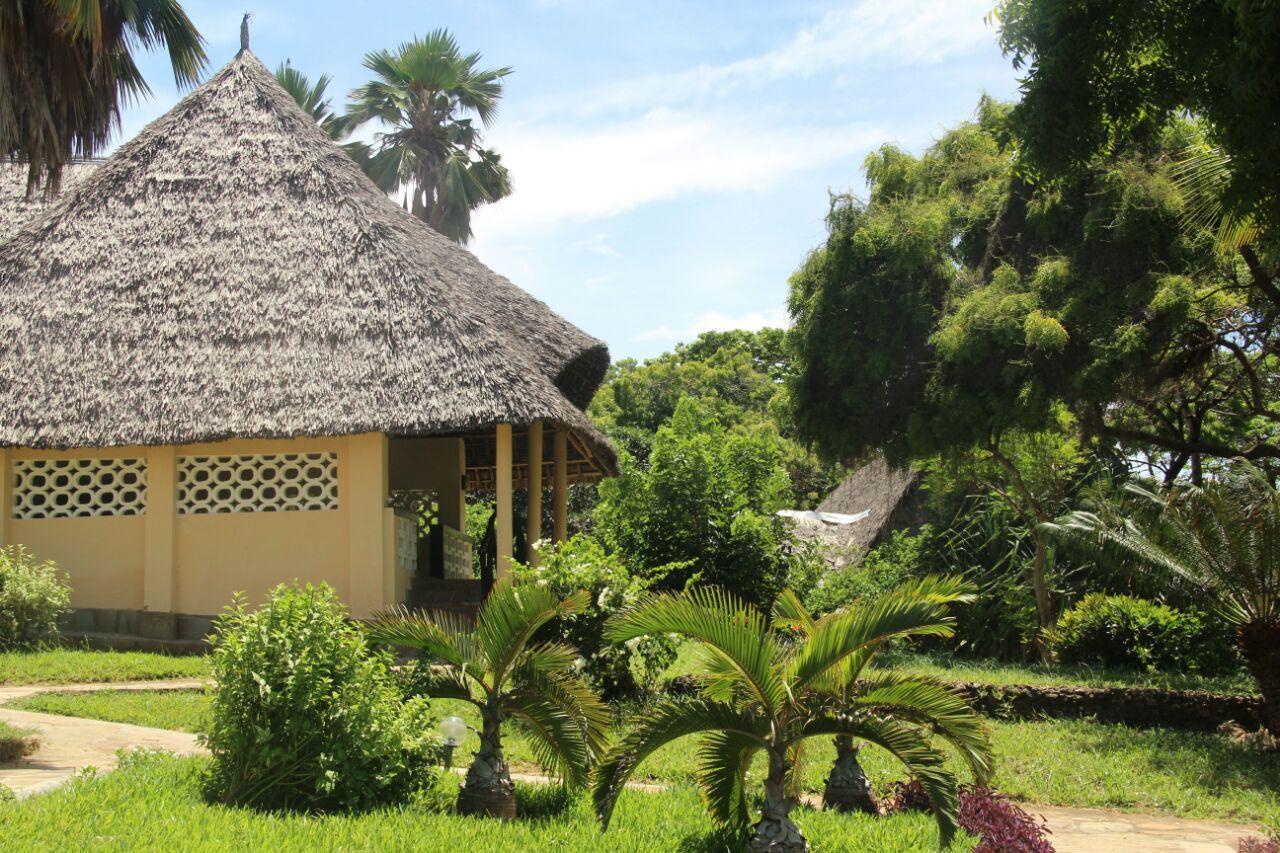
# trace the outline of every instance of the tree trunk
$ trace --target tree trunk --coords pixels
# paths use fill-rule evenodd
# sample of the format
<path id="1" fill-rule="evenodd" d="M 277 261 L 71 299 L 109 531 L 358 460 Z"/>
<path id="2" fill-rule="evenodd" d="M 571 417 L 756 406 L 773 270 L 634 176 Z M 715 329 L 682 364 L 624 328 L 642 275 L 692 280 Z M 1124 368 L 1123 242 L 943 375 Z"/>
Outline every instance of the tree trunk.
<path id="1" fill-rule="evenodd" d="M 1272 735 L 1280 734 L 1280 623 L 1248 623 L 1239 629 L 1238 634 L 1247 665 L 1258 684 L 1263 700 L 1263 713 L 1265 726 Z"/>
<path id="2" fill-rule="evenodd" d="M 826 782 L 823 797 L 824 808 L 844 812 L 859 812 L 878 815 L 878 807 L 869 782 L 858 760 L 859 749 L 850 736 L 840 735 L 835 738 L 836 758 Z"/>
<path id="3" fill-rule="evenodd" d="M 753 828 L 753 836 L 747 848 L 748 853 L 804 853 L 809 849 L 800 828 L 791 820 L 790 813 L 796 804 L 788 795 L 785 782 L 787 762 L 784 748 L 769 749 L 769 769 L 765 784 L 765 800 L 761 818 Z"/>
<path id="4" fill-rule="evenodd" d="M 500 720 L 496 710 L 485 709 L 482 713 L 482 730 L 480 736 L 480 746 L 468 770 L 464 784 L 460 790 L 457 801 L 457 812 L 466 815 L 478 815 L 511 819 L 516 818 L 516 803 L 508 766 L 504 759 L 500 735 Z"/>
<path id="5" fill-rule="evenodd" d="M 1046 577 L 1047 551 L 1046 535 L 1038 530 L 1035 534 L 1035 551 L 1032 570 L 1032 578 L 1038 618 L 1038 630 L 1035 640 L 1035 645 L 1043 663 L 1049 663 L 1048 648 L 1044 641 L 1044 632 L 1053 626 L 1053 617 Z"/>

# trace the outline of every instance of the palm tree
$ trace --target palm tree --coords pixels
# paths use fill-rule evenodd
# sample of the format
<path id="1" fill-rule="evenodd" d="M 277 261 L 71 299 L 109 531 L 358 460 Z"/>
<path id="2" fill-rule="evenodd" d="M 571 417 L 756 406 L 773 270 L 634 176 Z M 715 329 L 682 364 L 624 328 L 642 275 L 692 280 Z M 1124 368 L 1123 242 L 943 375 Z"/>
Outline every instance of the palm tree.
<path id="1" fill-rule="evenodd" d="M 1160 493 L 1131 482 L 1124 490 L 1135 501 L 1126 507 L 1103 507 L 1107 517 L 1084 511 L 1072 512 L 1043 527 L 1051 535 L 1154 576 L 1159 581 L 1212 609 L 1235 628 L 1243 655 L 1262 693 L 1266 726 L 1273 734 L 1280 731 L 1280 498 L 1262 470 L 1242 460 L 1220 476 L 1202 486 L 1178 485 Z"/>
<path id="2" fill-rule="evenodd" d="M 480 53 L 463 54 L 450 32 L 440 29 L 402 45 L 393 53 L 385 50 L 367 54 L 363 63 L 376 77 L 352 93 L 351 116 L 359 124 L 378 119 L 393 129 L 377 134 L 374 154 L 367 170 L 377 184 L 390 193 L 407 188 L 411 212 L 454 241 L 465 244 L 471 237 L 470 212 L 483 204 L 503 198 L 511 192 L 510 178 L 497 153 L 482 147 L 482 129 L 492 121 L 502 96 L 502 78 L 511 73 L 511 68 L 479 69 Z"/>
<path id="3" fill-rule="evenodd" d="M 410 613 L 402 608 L 378 613 L 367 628 L 372 641 L 416 649 L 423 655 L 416 686 L 427 697 L 465 700 L 480 710 L 480 744 L 458 797 L 457 806 L 460 813 L 515 818 L 516 808 L 513 786 L 501 742 L 502 723 L 512 721 L 522 729 L 544 767 L 562 773 L 570 785 L 584 784 L 588 767 L 603 749 L 610 722 L 610 712 L 572 668 L 578 651 L 561 643 L 531 643 L 531 639 L 548 621 L 583 611 L 590 599 L 584 591 L 560 601 L 545 587 L 499 582 L 481 607 L 472 630 L 457 617 L 447 613 Z"/>
<path id="4" fill-rule="evenodd" d="M 878 807 L 869 782 L 859 762 L 860 745 L 850 735 L 840 734 L 835 737 L 836 757 L 824 788 L 823 801 L 825 808 L 845 812 L 878 813 Z M 792 590 L 784 590 L 773 605 L 774 627 L 800 632 L 803 637 L 813 636 L 823 624 L 838 617 L 840 610 L 815 620 Z M 928 708 L 909 701 L 894 709 L 898 715 L 910 715 L 916 723 L 926 725 L 963 754 L 972 747 L 971 737 L 978 718 L 965 719 L 958 731 L 951 720 L 933 718 Z M 829 689 L 850 712 L 855 714 L 868 682 L 857 680 L 867 662 L 858 657 L 853 665 L 837 668 L 831 672 Z M 968 589 L 957 587 L 926 592 L 910 587 L 899 593 L 909 596 L 930 595 L 936 604 L 968 603 L 974 597 Z M 990 770 L 989 748 L 984 747 L 969 752 L 972 769 L 979 782 L 984 781 Z M 936 680 L 922 676 L 902 676 L 897 683 L 918 685 L 921 695 L 930 696 L 937 690 L 946 688 Z"/>
<path id="5" fill-rule="evenodd" d="M 799 799 L 796 765 L 804 740 L 841 734 L 879 745 L 897 757 L 921 783 L 933 803 L 944 843 L 954 834 L 956 823 L 956 778 L 944 765 L 946 754 L 931 740 L 931 726 L 940 726 L 975 772 L 985 773 L 990 759 L 984 728 L 959 694 L 944 685 L 884 672 L 860 678 L 877 651 L 888 640 L 899 637 L 951 635 L 954 624 L 943 603 L 972 593 L 961 580 L 930 577 L 909 583 L 880 599 L 821 620 L 795 644 L 783 644 L 764 613 L 726 591 L 710 588 L 649 597 L 617 615 L 606 627 L 606 638 L 616 643 L 650 634 L 675 633 L 699 642 L 702 670 L 700 695 L 693 699 L 663 699 L 638 715 L 629 733 L 613 746 L 595 770 L 594 796 L 598 818 L 607 829 L 616 800 L 635 768 L 659 747 L 688 735 L 701 734 L 698 776 L 711 817 L 721 826 L 744 835 L 751 830 L 750 851 L 803 851 L 808 846 L 790 814 Z M 744 776 L 758 753 L 767 759 L 763 813 L 750 827 Z M 861 682 L 848 698 L 837 694 L 834 684 Z"/>
<path id="6" fill-rule="evenodd" d="M 121 102 L 151 94 L 131 52 L 136 47 L 166 47 L 176 82 L 182 87 L 194 84 L 206 61 L 200 34 L 176 0 L 10 0 L 0 5 L 0 155 L 28 162 L 28 197 L 46 176 L 46 195 L 58 192 L 63 166 L 75 156 L 92 156 L 104 148 L 114 127 L 118 125 Z"/>
<path id="7" fill-rule="evenodd" d="M 315 121 L 332 140 L 340 144 L 344 151 L 367 171 L 369 167 L 371 153 L 368 144 L 359 141 L 344 142 L 357 127 L 357 122 L 351 117 L 334 111 L 328 95 L 328 88 L 333 79 L 324 73 L 313 83 L 307 75 L 295 68 L 287 60 L 275 70 L 276 80 Z"/>

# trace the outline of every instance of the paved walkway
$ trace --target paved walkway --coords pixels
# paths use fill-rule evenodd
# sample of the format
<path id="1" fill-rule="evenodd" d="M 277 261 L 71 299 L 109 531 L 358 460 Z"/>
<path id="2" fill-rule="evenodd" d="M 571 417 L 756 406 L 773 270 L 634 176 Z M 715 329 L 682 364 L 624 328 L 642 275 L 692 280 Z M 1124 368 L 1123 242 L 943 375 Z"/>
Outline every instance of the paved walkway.
<path id="1" fill-rule="evenodd" d="M 10 764 L 0 764 L 0 783 L 11 788 L 21 797 L 45 791 L 63 783 L 88 765 L 105 772 L 116 767 L 118 750 L 142 747 L 164 749 L 184 756 L 203 752 L 193 734 L 18 710 L 0 707 L 0 720 L 40 731 L 42 746 L 34 755 Z M 1059 853 L 1234 853 L 1239 837 L 1259 834 L 1250 827 L 1166 816 L 1022 804 L 1028 812 L 1044 816 L 1052 833 L 1051 841 Z M 90 692 L 120 690 L 195 689 L 210 683 L 204 679 L 175 679 L 162 681 L 66 685 L 40 685 L 0 688 L 0 704 L 46 692 Z M 527 783 L 550 782 L 549 777 L 513 772 L 513 779 Z M 663 789 L 660 785 L 634 784 L 635 788 L 652 791 Z"/>
<path id="2" fill-rule="evenodd" d="M 68 781 L 77 772 L 90 766 L 102 771 L 114 769 L 118 761 L 117 750 L 142 747 L 163 749 L 182 755 L 195 754 L 201 751 L 193 734 L 0 707 L 0 720 L 12 725 L 37 730 L 42 745 L 34 754 L 15 762 L 0 764 L 0 782 L 22 797 L 49 790 Z M 118 690 L 171 690 L 200 688 L 208 682 L 198 679 L 175 679 L 163 681 L 66 685 L 36 685 L 0 688 L 0 705 L 41 693 L 58 692 L 82 693 Z"/>

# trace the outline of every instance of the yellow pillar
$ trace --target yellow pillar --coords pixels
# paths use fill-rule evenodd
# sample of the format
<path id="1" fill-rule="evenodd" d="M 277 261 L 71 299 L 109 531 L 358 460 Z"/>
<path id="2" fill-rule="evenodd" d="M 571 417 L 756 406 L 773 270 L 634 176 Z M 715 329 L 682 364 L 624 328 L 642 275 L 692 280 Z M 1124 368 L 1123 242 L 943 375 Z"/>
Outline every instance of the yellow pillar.
<path id="1" fill-rule="evenodd" d="M 534 566 L 538 565 L 538 555 L 534 544 L 541 540 L 542 503 L 543 429 L 543 422 L 539 420 L 530 424 L 528 436 L 528 466 L 527 493 L 528 497 L 526 539 L 528 543 L 528 551 L 527 558 L 530 565 Z"/>
<path id="2" fill-rule="evenodd" d="M 554 524 L 554 538 L 556 542 L 564 542 L 567 538 L 568 494 L 567 454 L 567 429 L 563 426 L 556 429 L 554 440 L 554 469 L 553 492 Z"/>
<path id="3" fill-rule="evenodd" d="M 175 564 L 176 486 L 176 448 L 172 446 L 151 447 L 147 452 L 147 492 L 144 531 L 143 605 L 145 610 L 156 612 L 172 612 L 174 607 Z"/>
<path id="4" fill-rule="evenodd" d="M 495 430 L 495 498 L 496 580 L 501 580 L 507 577 L 511 570 L 513 529 L 512 474 L 512 428 L 510 424 L 497 424 Z"/>
<path id="5" fill-rule="evenodd" d="M 15 544 L 10 540 L 9 525 L 12 514 L 12 494 L 13 484 L 12 457 L 8 448 L 0 448 L 0 547 Z"/>
<path id="6" fill-rule="evenodd" d="M 388 541 L 385 529 L 391 514 L 387 512 L 388 484 L 388 439 L 383 433 L 349 435 L 345 463 L 339 465 L 340 501 L 346 499 L 346 511 L 349 522 L 347 603 L 354 618 L 367 618 L 376 610 L 393 602 L 386 600 L 385 574 L 389 564 L 384 552 Z"/>

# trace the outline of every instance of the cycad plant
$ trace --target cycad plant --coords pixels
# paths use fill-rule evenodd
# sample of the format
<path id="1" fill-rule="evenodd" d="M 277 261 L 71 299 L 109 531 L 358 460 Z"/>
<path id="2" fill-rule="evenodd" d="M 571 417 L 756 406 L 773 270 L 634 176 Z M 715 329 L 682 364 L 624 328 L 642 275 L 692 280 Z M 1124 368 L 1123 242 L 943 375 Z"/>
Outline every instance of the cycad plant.
<path id="1" fill-rule="evenodd" d="M 376 642 L 416 649 L 422 656 L 414 683 L 421 693 L 432 698 L 460 699 L 477 707 L 481 719 L 480 743 L 457 799 L 458 812 L 513 818 L 516 812 L 513 786 L 502 746 L 502 725 L 509 720 L 520 728 L 545 768 L 562 773 L 569 784 L 582 784 L 593 761 L 602 751 L 610 724 L 609 710 L 573 670 L 578 651 L 564 644 L 532 641 L 539 629 L 551 620 L 583 611 L 590 597 L 582 592 L 561 600 L 543 586 L 505 582 L 498 583 L 480 608 L 473 630 L 454 614 L 409 612 L 402 608 L 377 614 L 368 628 L 370 638 Z"/>
<path id="2" fill-rule="evenodd" d="M 947 742 L 965 759 L 977 782 L 984 783 L 991 769 L 990 747 L 980 719 L 956 694 L 952 688 L 932 678 L 916 675 L 891 676 L 887 678 L 897 687 L 898 699 L 892 706 L 895 714 L 931 728 L 937 736 Z M 846 812 L 878 813 L 878 806 L 859 760 L 860 745 L 851 735 L 840 734 L 835 737 L 836 757 L 824 788 L 823 808 Z M 830 671 L 827 687 L 849 714 L 857 714 L 860 707 L 870 704 L 884 706 L 883 693 L 875 692 L 886 679 L 864 678 L 866 667 L 876 649 L 872 647 L 867 654 L 855 655 L 845 664 Z M 774 627 L 797 632 L 800 637 L 812 637 L 827 622 L 838 618 L 842 610 L 815 619 L 792 590 L 784 590 L 773 605 Z M 942 605 L 970 602 L 974 597 L 972 589 L 956 584 L 926 590 L 915 583 L 889 593 L 909 599 L 923 595 Z M 948 710 L 945 716 L 934 716 L 939 707 Z"/>
<path id="3" fill-rule="evenodd" d="M 789 815 L 799 800 L 798 760 L 806 739 L 841 735 L 876 744 L 895 756 L 922 785 L 933 802 L 944 844 L 956 828 L 956 778 L 944 765 L 947 753 L 933 740 L 931 726 L 941 723 L 973 767 L 986 767 L 987 742 L 969 707 L 955 692 L 888 672 L 876 672 L 859 679 L 879 648 L 895 637 L 948 636 L 954 627 L 944 602 L 969 592 L 960 580 L 930 577 L 908 583 L 888 596 L 822 620 L 796 642 L 787 643 L 772 629 L 769 616 L 726 591 L 710 588 L 648 597 L 612 619 L 605 634 L 614 643 L 650 634 L 673 633 L 698 642 L 700 651 L 700 693 L 695 698 L 661 700 L 635 718 L 630 732 L 612 747 L 595 770 L 594 797 L 599 820 L 606 829 L 619 794 L 638 765 L 661 746 L 688 735 L 703 735 L 698 750 L 698 778 L 711 816 L 719 825 L 749 838 L 748 851 L 806 851 L 805 837 Z M 752 827 L 746 795 L 746 773 L 758 754 L 766 763 L 763 812 Z M 833 687 L 841 677 L 861 682 L 853 697 L 842 696 Z"/>
<path id="4" fill-rule="evenodd" d="M 1049 534 L 1154 577 L 1162 585 L 1211 609 L 1235 628 L 1244 658 L 1259 686 L 1263 698 L 1265 722 L 1270 733 L 1280 733 L 1280 496 L 1261 469 L 1242 460 L 1200 487 L 1183 483 L 1160 493 L 1138 484 L 1128 484 L 1124 491 L 1134 501 L 1123 507 L 1103 507 L 1103 515 L 1076 510 L 1043 527 Z"/>

